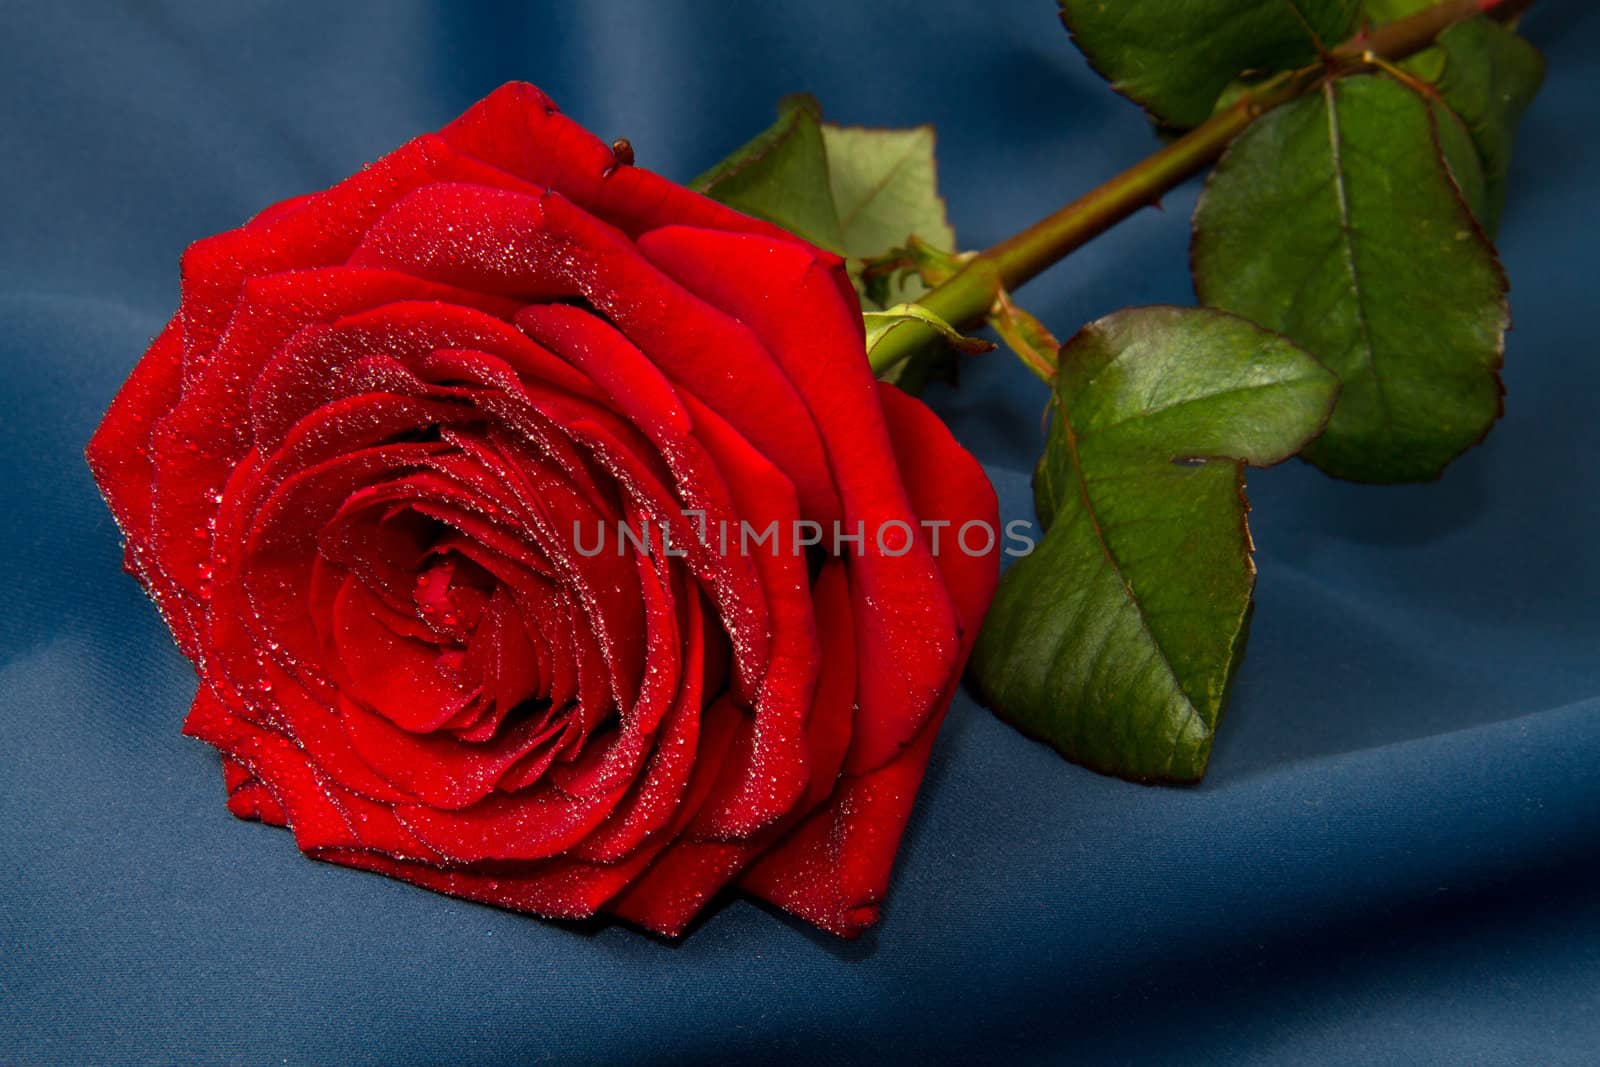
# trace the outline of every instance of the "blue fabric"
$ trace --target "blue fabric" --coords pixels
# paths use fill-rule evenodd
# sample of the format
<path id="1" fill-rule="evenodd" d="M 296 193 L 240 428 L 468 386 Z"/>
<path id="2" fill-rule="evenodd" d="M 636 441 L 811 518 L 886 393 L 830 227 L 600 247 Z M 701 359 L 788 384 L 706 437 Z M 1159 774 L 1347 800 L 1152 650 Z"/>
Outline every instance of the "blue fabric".
<path id="1" fill-rule="evenodd" d="M 1144 789 L 1077 769 L 960 698 L 940 740 L 880 928 L 848 945 L 745 901 L 725 906 L 675 948 L 618 926 L 578 932 L 301 858 L 288 834 L 228 816 L 214 753 L 178 733 L 194 678 L 118 561 L 117 537 L 79 455 L 102 409 L 175 302 L 180 249 L 284 196 L 327 185 L 513 77 L 536 81 L 597 133 L 632 137 L 641 163 L 686 179 L 766 123 L 780 93 L 811 88 L 845 122 L 938 124 L 945 192 L 966 245 L 989 244 L 1152 150 L 1149 129 L 1088 70 L 1054 20 L 1052 3 L 732 4 L 323 3 L 12 4 L 0 42 L 0 486 L 0 605 L 0 1062 L 408 1063 L 643 1062 L 758 1055 L 776 1062 L 1025 1059 L 1593 1062 L 1600 1031 L 1600 924 L 1595 847 L 1600 795 L 1600 503 L 1592 473 L 1600 456 L 1600 373 L 1593 342 L 1600 16 L 1582 0 L 1542 0 L 1526 26 L 1552 64 L 1519 143 L 1501 249 L 1515 286 L 1506 419 L 1439 484 L 1381 489 L 1336 484 L 1299 463 L 1250 477 L 1261 574 L 1252 642 L 1207 780 L 1195 789 Z M 1124 304 L 1192 301 L 1184 265 L 1191 184 L 1029 287 L 1026 301 L 1061 333 Z M 1016 361 L 995 354 L 932 399 L 998 482 L 1007 518 L 1024 516 L 1043 394 Z"/>

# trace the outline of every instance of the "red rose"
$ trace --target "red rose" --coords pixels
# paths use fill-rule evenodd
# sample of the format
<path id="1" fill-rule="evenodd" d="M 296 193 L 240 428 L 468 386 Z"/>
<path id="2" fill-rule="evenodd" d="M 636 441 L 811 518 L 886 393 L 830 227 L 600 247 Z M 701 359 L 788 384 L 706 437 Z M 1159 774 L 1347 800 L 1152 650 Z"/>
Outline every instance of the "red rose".
<path id="1" fill-rule="evenodd" d="M 232 812 L 289 827 L 308 855 L 551 918 L 608 913 L 674 935 L 728 882 L 847 937 L 872 923 L 932 743 L 996 579 L 996 555 L 958 551 L 952 534 L 966 521 L 996 522 L 996 500 L 978 465 L 921 404 L 871 378 L 858 305 L 836 257 L 622 161 L 530 86 L 514 84 L 329 190 L 285 202 L 184 254 L 180 308 L 125 384 L 87 450 L 92 469 L 127 538 L 127 564 L 152 596 L 202 681 L 184 729 L 220 749 Z M 669 533 L 668 546 L 618 542 L 619 525 Z M 738 536 L 770 529 L 770 539 L 741 553 Z"/>

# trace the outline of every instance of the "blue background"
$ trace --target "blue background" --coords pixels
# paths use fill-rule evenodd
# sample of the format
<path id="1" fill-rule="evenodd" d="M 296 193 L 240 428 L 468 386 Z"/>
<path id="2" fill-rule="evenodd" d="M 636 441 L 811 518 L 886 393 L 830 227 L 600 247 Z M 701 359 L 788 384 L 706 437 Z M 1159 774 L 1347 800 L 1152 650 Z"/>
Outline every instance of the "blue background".
<path id="1" fill-rule="evenodd" d="M 807 1062 L 971 1057 L 1503 1062 L 1595 1060 L 1600 1032 L 1600 611 L 1600 514 L 1594 295 L 1600 270 L 1598 12 L 1580 0 L 1543 0 L 1526 24 L 1552 68 L 1519 142 L 1501 248 L 1514 286 L 1505 421 L 1439 484 L 1377 490 L 1334 483 L 1300 463 L 1251 476 L 1261 578 L 1252 642 L 1206 783 L 1196 789 L 1142 789 L 1075 768 L 960 698 L 937 748 L 881 927 L 849 946 L 748 902 L 726 905 L 676 947 L 616 926 L 574 931 L 303 859 L 286 833 L 229 817 L 213 752 L 178 733 L 194 679 L 133 582 L 119 572 L 116 536 L 79 453 L 117 385 L 175 303 L 180 249 L 281 197 L 329 184 L 513 77 L 534 80 L 600 135 L 632 137 L 641 163 L 685 180 L 768 122 L 778 95 L 811 88 L 843 122 L 938 125 L 944 188 L 965 245 L 990 244 L 1153 149 L 1151 132 L 1080 60 L 1044 0 L 1023 3 L 569 4 L 441 3 L 11 4 L 0 40 L 0 562 L 0 1062 L 662 1062 L 724 1054 Z M 1184 260 L 1193 184 L 1075 255 L 1026 290 L 1027 302 L 1061 333 L 1125 304 L 1192 301 Z M 997 481 L 1007 518 L 1029 515 L 1025 475 L 1039 446 L 1040 389 L 1014 360 L 995 354 L 933 400 Z"/>

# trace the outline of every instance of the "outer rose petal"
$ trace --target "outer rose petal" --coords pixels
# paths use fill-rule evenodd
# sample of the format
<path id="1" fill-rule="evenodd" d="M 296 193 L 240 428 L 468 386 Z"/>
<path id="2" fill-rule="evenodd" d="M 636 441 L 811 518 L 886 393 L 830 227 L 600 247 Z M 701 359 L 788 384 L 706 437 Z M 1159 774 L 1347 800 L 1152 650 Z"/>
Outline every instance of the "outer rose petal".
<path id="1" fill-rule="evenodd" d="M 526 183 L 455 151 L 436 135 L 426 135 L 412 141 L 322 193 L 313 194 L 259 216 L 246 225 L 193 243 L 184 253 L 179 317 L 182 322 L 185 378 L 200 372 L 232 314 L 235 301 L 248 278 L 291 270 L 338 265 L 346 260 L 368 228 L 396 201 L 413 189 L 443 181 L 468 181 L 484 185 L 530 190 Z"/>
<path id="2" fill-rule="evenodd" d="M 935 711 L 913 743 L 887 764 L 861 775 L 844 777 L 829 804 L 745 873 L 740 884 L 748 891 L 843 937 L 853 938 L 878 918 L 878 903 L 886 892 L 894 859 L 938 729 L 959 682 L 959 671 L 950 680 Z M 920 519 L 946 519 L 958 526 L 975 520 L 989 523 L 998 540 L 998 507 L 993 488 L 973 457 L 956 443 L 940 420 L 919 402 L 888 385 L 880 385 L 885 415 L 911 503 Z M 998 549 L 982 556 L 970 556 L 949 543 L 937 557 L 962 625 L 960 663 L 964 665 L 998 581 Z"/>
<path id="3" fill-rule="evenodd" d="M 86 448 L 88 463 L 115 517 L 129 537 L 129 550 L 142 551 L 149 524 L 151 507 L 150 494 L 154 471 L 147 445 L 153 425 L 178 399 L 180 384 L 181 335 L 175 320 L 165 326 L 118 393 Z"/>
<path id="4" fill-rule="evenodd" d="M 197 621 L 178 584 L 168 577 L 153 553 L 152 498 L 155 467 L 148 447 L 153 427 L 178 399 L 181 381 L 181 330 L 175 317 L 160 333 L 118 393 L 87 447 L 86 457 L 92 473 L 126 540 L 125 567 L 144 584 L 185 655 L 192 660 L 198 655 Z"/>
<path id="5" fill-rule="evenodd" d="M 225 785 L 228 791 L 228 806 L 230 811 L 241 819 L 260 821 L 271 825 L 285 826 L 286 817 L 281 807 L 266 788 L 244 765 L 224 756 L 222 762 Z"/>
<path id="6" fill-rule="evenodd" d="M 735 211 L 645 169 L 619 165 L 610 147 L 588 130 L 561 113 L 549 97 L 530 83 L 513 82 L 503 85 L 440 131 L 440 137 L 459 151 L 545 188 L 555 189 L 580 206 L 632 236 L 663 225 L 678 224 L 757 234 L 799 244 L 804 243 L 777 227 Z M 843 267 L 840 259 L 824 252 L 833 265 Z"/>
<path id="7" fill-rule="evenodd" d="M 956 625 L 940 577 L 914 521 L 894 460 L 870 369 L 864 358 L 860 309 L 842 301 L 824 264 L 805 248 L 757 237 L 674 226 L 652 231 L 638 241 L 644 255 L 702 298 L 748 325 L 794 382 L 819 429 L 843 504 L 846 528 L 862 524 L 867 542 L 852 560 L 852 587 L 858 591 L 862 713 L 846 769 L 860 772 L 883 764 L 910 742 L 930 714 L 957 661 Z M 897 522 L 914 541 L 901 555 Z M 752 288 L 744 280 L 761 276 L 766 285 Z M 782 303 L 768 298 L 771 290 L 785 293 Z"/>

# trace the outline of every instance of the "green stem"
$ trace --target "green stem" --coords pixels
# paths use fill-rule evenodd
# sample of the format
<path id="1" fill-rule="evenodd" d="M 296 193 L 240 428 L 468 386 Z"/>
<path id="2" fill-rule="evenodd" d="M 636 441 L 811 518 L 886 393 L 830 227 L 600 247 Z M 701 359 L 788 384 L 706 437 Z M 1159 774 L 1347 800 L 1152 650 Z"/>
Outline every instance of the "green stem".
<path id="1" fill-rule="evenodd" d="M 1215 161 L 1231 141 L 1264 112 L 1295 99 L 1331 75 L 1367 65 L 1370 59 L 1399 60 L 1430 46 L 1442 31 L 1479 13 L 1502 19 L 1513 17 L 1527 7 L 1531 0 L 1447 0 L 1413 15 L 1358 35 L 1327 53 L 1319 64 L 1278 76 L 1240 95 L 1231 105 L 1154 154 L 1024 230 L 976 255 L 953 277 L 924 295 L 918 302 L 957 328 L 970 329 L 985 319 L 1000 289 L 1011 291 L 1140 209 L 1158 202 L 1162 196 Z M 931 327 L 910 323 L 885 337 L 871 354 L 872 367 L 879 375 L 939 336 Z"/>

